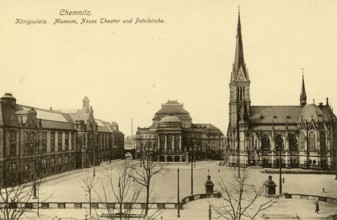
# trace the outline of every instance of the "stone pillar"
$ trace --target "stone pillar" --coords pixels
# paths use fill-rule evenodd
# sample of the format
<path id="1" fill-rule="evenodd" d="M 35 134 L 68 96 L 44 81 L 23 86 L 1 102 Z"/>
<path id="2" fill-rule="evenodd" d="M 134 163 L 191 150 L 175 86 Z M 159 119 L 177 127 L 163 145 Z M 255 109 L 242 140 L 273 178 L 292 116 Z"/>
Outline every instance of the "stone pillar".
<path id="1" fill-rule="evenodd" d="M 172 150 L 175 150 L 175 144 L 174 143 L 175 137 L 176 136 L 172 135 L 172 141 L 171 139 L 172 144 L 171 144 L 172 146 Z"/>
<path id="2" fill-rule="evenodd" d="M 165 141 L 164 148 L 166 152 L 167 149 L 167 135 L 165 135 Z"/>
<path id="3" fill-rule="evenodd" d="M 180 135 L 179 142 L 179 150 L 181 150 L 182 138 Z"/>

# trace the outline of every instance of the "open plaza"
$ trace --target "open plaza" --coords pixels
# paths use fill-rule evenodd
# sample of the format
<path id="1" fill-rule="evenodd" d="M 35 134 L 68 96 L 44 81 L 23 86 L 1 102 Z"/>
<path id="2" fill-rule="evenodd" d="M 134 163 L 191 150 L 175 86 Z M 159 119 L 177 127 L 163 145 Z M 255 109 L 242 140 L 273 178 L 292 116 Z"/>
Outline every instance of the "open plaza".
<path id="1" fill-rule="evenodd" d="M 284 178 L 283 189 L 283 193 L 309 195 L 308 197 L 300 196 L 287 199 L 284 197 L 279 198 L 275 206 L 260 213 L 255 219 L 292 219 L 296 218 L 305 219 L 331 219 L 337 212 L 337 205 L 320 201 L 320 213 L 315 213 L 315 202 L 318 197 L 327 197 L 336 198 L 337 192 L 337 182 L 334 175 L 323 174 L 319 175 L 309 174 L 281 174 Z M 65 203 L 87 203 L 89 198 L 83 187 L 83 180 L 87 174 L 92 175 L 93 168 L 89 168 L 70 172 L 47 177 L 41 185 L 38 193 L 40 202 L 48 203 Z M 163 172 L 153 177 L 153 183 L 151 196 L 152 202 L 161 203 L 177 203 L 177 170 L 179 167 L 180 175 L 180 203 L 184 197 L 191 196 L 191 165 L 187 163 L 168 163 L 163 164 L 165 168 Z M 219 182 L 221 179 L 225 182 L 230 181 L 233 177 L 233 173 L 237 173 L 237 168 L 223 166 L 219 166 L 217 161 L 205 161 L 196 163 L 193 167 L 193 195 L 205 193 L 205 184 L 208 173 L 213 181 L 215 191 L 220 191 Z M 71 208 L 62 209 L 58 208 L 39 209 L 39 215 L 38 217 L 35 209 L 33 213 L 27 213 L 23 218 L 36 219 L 84 219 L 90 215 L 88 206 L 79 209 Z M 221 200 L 221 198 L 212 198 L 210 199 L 203 199 L 187 202 L 180 211 L 180 219 L 209 219 L 209 205 Z M 92 194 L 92 203 L 99 202 L 99 195 L 103 195 L 102 185 L 106 184 L 105 179 L 107 172 L 113 171 L 115 179 L 114 182 L 118 185 L 118 179 L 119 175 L 116 165 L 121 165 L 123 161 L 112 161 L 95 168 L 97 181 Z M 248 184 L 252 184 L 258 187 L 264 184 L 270 174 L 265 173 L 264 169 L 252 167 L 247 169 L 248 173 Z M 177 214 L 177 209 L 172 208 L 161 209 L 154 219 L 178 219 Z M 96 209 L 91 211 L 93 217 L 101 216 L 108 211 L 104 209 Z M 279 182 L 279 174 L 271 174 L 271 175 L 277 186 Z M 139 200 L 143 203 L 145 194 L 145 190 L 140 195 Z M 150 214 L 158 211 L 158 208 L 150 208 Z M 142 209 L 134 209 L 132 213 L 141 213 Z M 216 214 L 213 209 L 211 219 L 216 219 Z M 133 164 L 139 165 L 139 161 L 132 161 Z M 275 190 L 278 192 L 278 185 Z M 109 202 L 118 202 L 113 200 Z"/>

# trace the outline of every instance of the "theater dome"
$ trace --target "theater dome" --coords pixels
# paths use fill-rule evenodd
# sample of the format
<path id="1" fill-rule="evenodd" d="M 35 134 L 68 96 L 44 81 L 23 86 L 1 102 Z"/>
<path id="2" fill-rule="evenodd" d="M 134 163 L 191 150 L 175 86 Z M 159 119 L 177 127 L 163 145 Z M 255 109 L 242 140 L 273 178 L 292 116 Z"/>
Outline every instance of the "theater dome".
<path id="1" fill-rule="evenodd" d="M 174 122 L 181 122 L 180 119 L 174 116 L 166 116 L 162 118 L 159 123 Z"/>

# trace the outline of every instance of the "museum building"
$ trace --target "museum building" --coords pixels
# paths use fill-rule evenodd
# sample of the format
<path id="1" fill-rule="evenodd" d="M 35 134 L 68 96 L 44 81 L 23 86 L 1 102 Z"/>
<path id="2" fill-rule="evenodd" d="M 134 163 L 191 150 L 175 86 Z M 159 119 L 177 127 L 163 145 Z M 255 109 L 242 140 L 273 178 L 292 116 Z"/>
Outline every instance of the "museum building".
<path id="1" fill-rule="evenodd" d="M 216 127 L 211 124 L 196 124 L 192 123 L 192 119 L 189 113 L 184 109 L 183 104 L 181 104 L 175 100 L 169 100 L 167 103 L 163 104 L 160 110 L 155 113 L 151 127 L 141 128 L 138 127 L 136 135 L 136 159 L 141 159 L 144 154 L 150 155 L 152 161 L 171 162 L 188 162 L 191 158 L 196 160 L 207 159 L 219 159 L 223 157 L 225 143 L 223 133 Z"/>
<path id="2" fill-rule="evenodd" d="M 94 118 L 93 110 L 89 103 L 89 99 L 85 96 L 82 108 L 70 113 L 65 111 L 48 109 L 49 110 L 23 105 L 17 104 L 15 99 L 10 93 L 6 93 L 0 100 L 0 187 L 3 186 L 25 182 L 44 177 L 54 174 L 80 168 L 91 167 L 95 162 L 97 166 L 101 162 L 121 157 L 124 145 L 124 137 L 123 133 L 119 131 L 116 123 L 110 123 Z"/>
<path id="3" fill-rule="evenodd" d="M 303 75 L 299 103 L 299 105 L 291 106 L 255 106 L 251 105 L 250 91 L 250 80 L 244 59 L 243 47 L 241 29 L 240 14 L 239 14 L 237 27 L 236 46 L 235 57 L 229 85 L 230 91 L 229 114 L 229 122 L 227 134 L 229 149 L 229 165 L 234 166 L 252 166 L 257 165 L 265 167 L 279 167 L 281 162 L 282 167 L 292 168 L 329 169 L 335 169 L 336 165 L 336 150 L 337 136 L 336 117 L 332 110 L 327 97 L 325 104 L 321 103 L 317 104 L 307 104 L 307 98 Z"/>

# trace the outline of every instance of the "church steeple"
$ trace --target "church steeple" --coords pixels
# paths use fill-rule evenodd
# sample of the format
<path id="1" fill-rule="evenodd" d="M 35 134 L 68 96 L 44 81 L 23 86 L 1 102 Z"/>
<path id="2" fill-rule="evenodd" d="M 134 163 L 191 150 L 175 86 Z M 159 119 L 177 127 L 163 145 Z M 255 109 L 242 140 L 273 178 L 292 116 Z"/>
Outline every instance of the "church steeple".
<path id="1" fill-rule="evenodd" d="M 244 56 L 243 47 L 241 29 L 241 25 L 240 12 L 239 10 L 238 15 L 237 31 L 236 40 L 236 45 L 235 58 L 232 72 L 231 81 L 235 81 L 239 77 L 239 73 L 242 72 L 245 78 L 248 80 L 248 76 L 244 60 Z"/>
<path id="2" fill-rule="evenodd" d="M 305 89 L 304 76 L 302 73 L 302 85 L 300 97 L 300 105 L 303 106 L 307 104 L 307 98 Z"/>
<path id="3" fill-rule="evenodd" d="M 244 121 L 249 121 L 250 109 L 250 102 L 251 104 L 250 95 L 250 82 L 244 59 L 243 45 L 242 40 L 240 11 L 239 10 L 238 15 L 236 42 L 235 56 L 234 60 L 229 87 L 230 87 L 230 101 L 229 105 L 230 109 L 229 114 L 229 122 L 231 128 L 235 128 L 237 124 L 240 120 L 240 111 L 243 111 L 244 114 L 242 114 Z"/>

